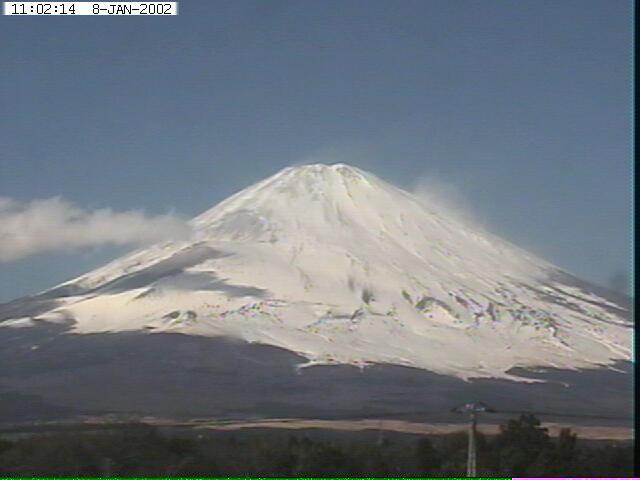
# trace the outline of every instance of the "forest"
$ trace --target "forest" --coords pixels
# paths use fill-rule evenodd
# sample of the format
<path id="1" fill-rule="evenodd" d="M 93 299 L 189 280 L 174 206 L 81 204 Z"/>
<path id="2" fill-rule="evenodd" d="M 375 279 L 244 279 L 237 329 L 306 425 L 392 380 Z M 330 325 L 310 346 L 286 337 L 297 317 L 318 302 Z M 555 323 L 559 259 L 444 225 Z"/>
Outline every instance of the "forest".
<path id="1" fill-rule="evenodd" d="M 455 434 L 427 436 L 405 435 L 319 435 L 311 430 L 302 432 L 263 430 L 259 431 L 243 430 L 210 436 L 192 433 L 168 434 L 155 427 L 133 423 L 125 428 L 109 432 L 68 432 L 31 435 L 22 438 L 0 439 L 0 476 L 33 476 L 44 475 L 67 476 L 314 476 L 422 477 L 465 476 L 468 435 L 463 431 Z M 522 415 L 503 424 L 498 435 L 477 434 L 478 476 L 525 476 L 624 477 L 633 475 L 633 444 L 621 442 L 596 442 L 579 439 L 570 429 L 563 429 L 557 437 L 552 437 L 533 415 Z"/>

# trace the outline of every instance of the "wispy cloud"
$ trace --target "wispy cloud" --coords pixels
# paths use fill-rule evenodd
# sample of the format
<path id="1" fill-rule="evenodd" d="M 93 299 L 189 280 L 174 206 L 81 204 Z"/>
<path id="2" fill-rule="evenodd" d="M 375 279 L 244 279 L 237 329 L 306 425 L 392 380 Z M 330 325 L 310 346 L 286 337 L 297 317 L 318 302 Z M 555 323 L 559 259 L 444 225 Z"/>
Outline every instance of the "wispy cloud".
<path id="1" fill-rule="evenodd" d="M 115 212 L 110 209 L 84 210 L 58 197 L 22 202 L 0 196 L 0 262 L 12 261 L 43 252 L 71 251 L 79 248 L 104 245 L 141 245 L 168 239 L 188 237 L 190 230 L 188 223 L 172 214 L 153 216 L 149 216 L 140 211 Z"/>
<path id="2" fill-rule="evenodd" d="M 609 286 L 612 290 L 623 294 L 628 295 L 632 294 L 630 287 L 631 287 L 630 275 L 627 270 L 615 270 L 611 275 L 609 279 Z"/>
<path id="3" fill-rule="evenodd" d="M 473 207 L 469 200 L 458 186 L 454 184 L 431 175 L 423 175 L 417 179 L 411 188 L 411 193 L 426 207 L 467 222 L 472 222 L 479 226 L 480 223 L 479 214 Z"/>

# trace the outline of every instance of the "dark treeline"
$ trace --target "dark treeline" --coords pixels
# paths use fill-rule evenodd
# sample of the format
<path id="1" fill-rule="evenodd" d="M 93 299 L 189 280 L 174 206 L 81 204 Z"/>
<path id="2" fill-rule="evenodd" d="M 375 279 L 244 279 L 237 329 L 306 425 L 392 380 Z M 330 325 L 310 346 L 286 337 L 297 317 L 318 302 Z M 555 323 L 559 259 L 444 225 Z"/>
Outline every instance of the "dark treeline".
<path id="1" fill-rule="evenodd" d="M 404 436 L 402 440 L 366 437 L 354 439 L 313 439 L 305 434 L 257 434 L 243 431 L 216 438 L 192 438 L 163 434 L 153 427 L 139 426 L 109 433 L 70 433 L 42 434 L 14 441 L 0 440 L 0 476 L 32 476 L 45 475 L 68 476 L 174 476 L 464 476 L 466 466 L 467 435 L 462 432 L 458 434 L 426 437 Z M 627 444 L 601 444 L 581 441 L 569 430 L 562 431 L 559 437 L 551 438 L 535 417 L 524 415 L 501 426 L 501 433 L 493 436 L 478 435 L 478 475 L 483 476 L 547 476 L 618 477 L 633 476 L 633 447 Z"/>

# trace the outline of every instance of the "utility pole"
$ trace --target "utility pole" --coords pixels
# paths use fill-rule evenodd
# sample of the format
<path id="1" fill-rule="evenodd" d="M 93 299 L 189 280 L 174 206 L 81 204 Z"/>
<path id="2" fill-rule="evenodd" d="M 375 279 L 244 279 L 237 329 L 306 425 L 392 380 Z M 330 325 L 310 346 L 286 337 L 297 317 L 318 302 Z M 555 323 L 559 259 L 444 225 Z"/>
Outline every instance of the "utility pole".
<path id="1" fill-rule="evenodd" d="M 476 477 L 477 475 L 476 471 L 477 463 L 476 440 L 476 436 L 477 414 L 475 411 L 470 411 L 470 419 L 471 419 L 469 431 L 468 449 L 467 462 L 467 477 Z"/>
<path id="2" fill-rule="evenodd" d="M 477 419 L 480 412 L 492 412 L 493 410 L 481 402 L 477 402 L 475 403 L 469 403 L 452 409 L 452 412 L 459 413 L 468 413 L 470 417 L 469 433 L 468 440 L 467 471 L 467 477 L 477 477 L 477 460 L 476 439 Z"/>

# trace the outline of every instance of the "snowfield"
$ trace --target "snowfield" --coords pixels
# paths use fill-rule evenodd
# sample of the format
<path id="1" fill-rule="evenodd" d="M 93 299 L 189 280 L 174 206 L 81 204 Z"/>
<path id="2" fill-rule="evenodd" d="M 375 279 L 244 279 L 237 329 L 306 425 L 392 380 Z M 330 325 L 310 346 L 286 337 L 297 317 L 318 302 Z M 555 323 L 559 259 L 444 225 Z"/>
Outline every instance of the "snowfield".
<path id="1" fill-rule="evenodd" d="M 290 167 L 236 194 L 192 220 L 195 235 L 191 240 L 166 242 L 130 254 L 96 270 L 41 294 L 55 301 L 52 308 L 33 316 L 23 314 L 0 323 L 4 328 L 27 328 L 36 321 L 72 323 L 70 334 L 140 330 L 229 337 L 285 348 L 309 359 L 305 365 L 386 363 L 415 367 L 462 378 L 487 377 L 518 378 L 506 373 L 513 367 L 589 368 L 631 359 L 630 311 L 588 290 L 557 279 L 566 277 L 558 268 L 470 224 L 456 220 L 369 173 L 343 164 Z"/>

